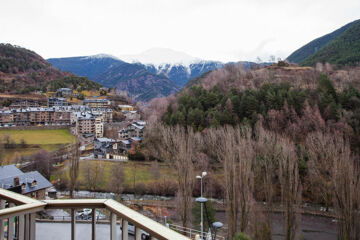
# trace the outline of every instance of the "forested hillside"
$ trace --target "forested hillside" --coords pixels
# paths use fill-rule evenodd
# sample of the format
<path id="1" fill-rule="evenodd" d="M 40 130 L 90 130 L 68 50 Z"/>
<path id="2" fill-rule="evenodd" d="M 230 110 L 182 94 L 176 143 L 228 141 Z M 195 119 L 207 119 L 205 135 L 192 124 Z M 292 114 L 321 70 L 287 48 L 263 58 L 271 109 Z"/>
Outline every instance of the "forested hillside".
<path id="1" fill-rule="evenodd" d="M 350 65 L 351 66 L 358 65 L 360 62 L 360 20 L 355 22 L 345 31 L 342 34 L 335 38 L 320 49 L 313 55 L 310 56 L 301 62 L 301 65 L 308 66 L 314 66 L 318 62 L 324 63 L 326 62 L 340 66 Z"/>
<path id="2" fill-rule="evenodd" d="M 246 233 L 254 239 L 272 239 L 273 235 L 271 212 L 276 208 L 284 213 L 279 215 L 284 223 L 282 234 L 289 236 L 303 236 L 304 232 L 296 227 L 300 222 L 303 206 L 309 204 L 322 204 L 324 216 L 330 214 L 335 218 L 339 236 L 343 239 L 357 239 L 360 233 L 356 225 L 360 220 L 358 215 L 347 215 L 359 211 L 360 195 L 352 194 L 360 191 L 359 171 L 360 135 L 360 113 L 359 68 L 350 68 L 334 71 L 329 64 L 325 65 L 318 64 L 318 69 L 288 66 L 282 62 L 277 65 L 257 70 L 245 70 L 240 66 L 231 66 L 211 72 L 198 79 L 194 85 L 182 90 L 178 95 L 159 99 L 154 99 L 144 111 L 149 123 L 146 132 L 144 145 L 146 153 L 173 164 L 177 168 L 178 194 L 184 198 L 192 194 L 194 184 L 187 176 L 205 169 L 213 175 L 221 171 L 221 178 L 209 180 L 207 196 L 221 195 L 225 200 L 228 225 L 228 236 L 231 240 L 238 232 Z M 183 210 L 191 200 L 180 205 Z M 184 225 L 187 215 L 183 214 Z"/>
<path id="3" fill-rule="evenodd" d="M 261 122 L 270 129 L 299 140 L 305 138 L 306 134 L 320 128 L 331 128 L 342 129 L 352 136 L 354 147 L 359 148 L 360 120 L 360 83 L 359 68 L 335 71 L 331 69 L 319 71 L 309 68 L 272 66 L 264 69 L 254 70 L 245 70 L 240 67 L 228 66 L 227 68 L 211 72 L 198 80 L 199 83 L 183 90 L 177 96 L 163 100 L 161 104 L 168 105 L 162 110 L 153 109 L 152 112 L 161 112 L 159 116 L 166 125 L 179 125 L 191 126 L 198 132 L 210 127 L 225 125 L 247 124 L 253 126 Z M 149 109 L 153 106 L 150 102 Z M 157 100 L 156 105 L 160 105 Z"/>
<path id="4" fill-rule="evenodd" d="M 80 85 L 85 89 L 92 89 L 99 88 L 100 85 L 93 82 L 85 78 L 78 77 L 71 73 L 61 71 L 54 67 L 40 56 L 34 52 L 27 49 L 9 44 L 0 44 L 0 92 L 17 93 L 28 93 L 37 90 L 48 91 L 50 85 L 53 91 L 55 86 L 72 87 Z"/>
<path id="5" fill-rule="evenodd" d="M 342 34 L 348 29 L 354 25 L 359 23 L 360 21 L 358 20 L 353 22 L 352 22 L 338 29 L 331 33 L 325 35 L 312 41 L 294 52 L 287 58 L 287 61 L 294 63 L 299 63 L 314 54 L 331 41 Z"/>

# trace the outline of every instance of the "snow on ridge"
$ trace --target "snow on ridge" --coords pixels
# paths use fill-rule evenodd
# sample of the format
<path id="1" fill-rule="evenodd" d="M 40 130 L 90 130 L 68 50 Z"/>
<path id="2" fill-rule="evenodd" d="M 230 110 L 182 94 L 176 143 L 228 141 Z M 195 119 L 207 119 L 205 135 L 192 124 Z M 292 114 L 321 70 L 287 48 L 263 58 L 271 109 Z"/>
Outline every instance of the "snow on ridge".
<path id="1" fill-rule="evenodd" d="M 120 60 L 119 58 L 109 54 L 100 53 L 102 54 L 91 55 L 91 56 L 84 57 L 84 59 L 98 59 L 107 58 L 111 58 L 116 60 Z"/>
<path id="2" fill-rule="evenodd" d="M 166 75 L 170 72 L 173 67 L 184 67 L 189 75 L 191 74 L 191 65 L 196 64 L 202 64 L 203 66 L 208 63 L 223 64 L 223 63 L 218 61 L 204 60 L 190 55 L 186 53 L 166 48 L 153 48 L 138 54 L 128 55 L 123 55 L 118 57 L 126 62 L 131 63 L 135 63 L 142 64 L 149 67 L 154 67 L 158 74 L 162 73 Z"/>
<path id="3" fill-rule="evenodd" d="M 192 65 L 197 64 L 201 65 L 201 69 L 202 71 L 206 64 L 215 64 L 217 69 L 218 68 L 220 64 L 222 66 L 225 64 L 219 61 L 203 60 L 195 60 L 190 62 L 184 63 L 185 62 L 175 63 L 168 63 L 156 64 L 156 65 L 152 63 L 144 64 L 145 66 L 150 67 L 154 67 L 156 70 L 157 74 L 161 74 L 161 73 L 166 75 L 175 67 L 184 67 L 186 70 L 188 75 L 190 76 L 191 74 L 192 69 Z"/>
<path id="4" fill-rule="evenodd" d="M 203 61 L 201 59 L 189 55 L 185 53 L 179 51 L 175 51 L 167 48 L 153 48 L 138 54 L 130 55 L 126 55 L 120 56 L 120 58 L 130 63 L 141 63 L 145 65 L 152 65 L 157 68 L 164 65 L 168 64 L 173 65 L 180 65 L 187 66 L 195 62 Z"/>

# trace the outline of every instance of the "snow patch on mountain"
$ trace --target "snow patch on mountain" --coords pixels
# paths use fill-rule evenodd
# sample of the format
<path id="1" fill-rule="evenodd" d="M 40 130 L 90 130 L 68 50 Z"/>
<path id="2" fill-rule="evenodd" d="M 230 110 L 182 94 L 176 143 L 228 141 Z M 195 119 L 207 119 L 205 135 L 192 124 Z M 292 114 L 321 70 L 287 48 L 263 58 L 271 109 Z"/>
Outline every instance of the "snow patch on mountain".
<path id="1" fill-rule="evenodd" d="M 98 54 L 84 57 L 83 59 L 96 59 L 111 58 L 117 60 L 122 60 L 117 57 L 109 54 L 100 53 L 102 54 Z"/>
<path id="2" fill-rule="evenodd" d="M 145 65 L 149 64 L 153 65 L 157 67 L 165 64 L 176 65 L 181 65 L 186 66 L 191 64 L 197 62 L 201 61 L 201 59 L 192 56 L 186 53 L 166 48 L 154 48 L 147 50 L 138 54 L 118 56 L 122 59 L 130 63 L 134 63 L 138 62 Z"/>

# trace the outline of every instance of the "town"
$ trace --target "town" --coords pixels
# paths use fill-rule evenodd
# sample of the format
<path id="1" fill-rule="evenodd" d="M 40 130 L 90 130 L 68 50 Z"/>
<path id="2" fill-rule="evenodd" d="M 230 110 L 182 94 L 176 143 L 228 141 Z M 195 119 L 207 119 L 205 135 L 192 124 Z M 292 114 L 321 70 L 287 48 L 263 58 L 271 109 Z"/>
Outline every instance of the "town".
<path id="1" fill-rule="evenodd" d="M 34 99 L 19 100 L 19 98 L 8 106 L 0 109 L 0 128 L 4 129 L 7 128 L 11 129 L 14 128 L 29 129 L 38 127 L 51 129 L 56 128 L 68 128 L 74 136 L 77 136 L 82 147 L 90 145 L 94 145 L 94 152 L 89 156 L 98 159 L 127 159 L 127 153 L 133 144 L 141 144 L 143 135 L 147 123 L 141 120 L 140 114 L 133 105 L 125 104 L 114 105 L 111 101 L 105 98 L 94 97 L 85 99 L 80 103 L 74 104 L 70 104 L 66 97 L 75 97 L 72 89 L 68 88 L 60 88 L 56 93 L 62 97 L 48 97 L 47 101 Z M 113 111 L 117 111 L 123 116 L 119 121 L 114 121 L 113 116 Z M 3 98 L 3 102 L 12 101 Z"/>
<path id="2" fill-rule="evenodd" d="M 267 1 L 261 0 L 243 1 L 129 0 L 89 1 L 1 0 L 0 5 L 0 172 L 0 240 L 120 240 L 360 240 L 360 1 L 349 0 L 337 1 Z"/>

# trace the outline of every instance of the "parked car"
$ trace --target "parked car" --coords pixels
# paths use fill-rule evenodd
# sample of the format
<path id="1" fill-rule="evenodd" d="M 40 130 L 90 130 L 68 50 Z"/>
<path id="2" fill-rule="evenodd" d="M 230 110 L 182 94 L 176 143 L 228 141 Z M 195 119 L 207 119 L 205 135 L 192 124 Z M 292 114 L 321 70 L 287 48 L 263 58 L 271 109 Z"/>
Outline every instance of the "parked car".
<path id="1" fill-rule="evenodd" d="M 91 220 L 92 218 L 92 209 L 86 208 L 83 209 L 78 211 L 77 211 L 75 216 L 77 220 Z M 101 219 L 105 219 L 106 217 L 105 215 L 98 211 L 96 211 L 95 214 L 96 219 L 100 220 Z"/>

